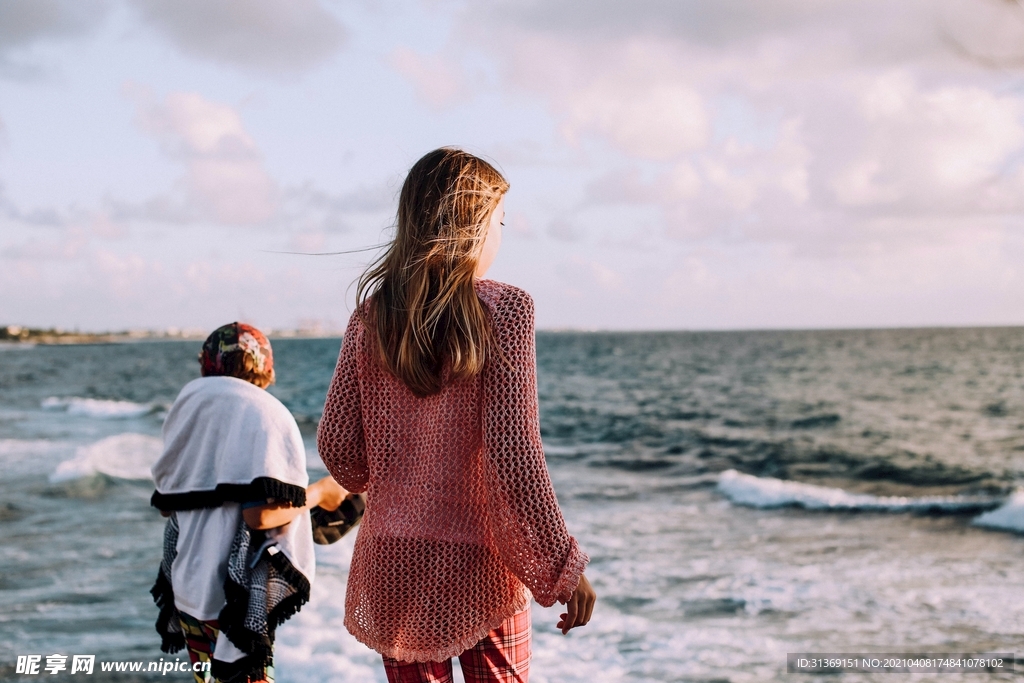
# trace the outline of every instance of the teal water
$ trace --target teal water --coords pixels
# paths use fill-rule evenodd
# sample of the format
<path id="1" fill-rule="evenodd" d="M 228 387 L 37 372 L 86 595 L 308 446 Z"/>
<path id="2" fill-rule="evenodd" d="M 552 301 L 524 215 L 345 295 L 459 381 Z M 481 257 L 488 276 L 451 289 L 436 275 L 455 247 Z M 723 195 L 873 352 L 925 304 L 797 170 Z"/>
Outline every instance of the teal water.
<path id="1" fill-rule="evenodd" d="M 1024 588 L 1020 559 L 1024 546 L 1012 493 L 1024 477 L 1024 329 L 996 329 L 537 335 L 543 435 L 553 478 L 570 528 L 593 557 L 588 572 L 601 598 L 594 622 L 564 638 L 554 631 L 558 611 L 536 608 L 533 681 L 783 681 L 787 651 L 1013 651 L 1024 628 L 1024 606 L 1009 598 Z M 10 679 L 17 654 L 96 653 L 99 659 L 160 659 L 149 592 L 159 560 L 162 520 L 149 506 L 148 464 L 158 451 L 162 416 L 181 386 L 198 374 L 196 342 L 0 349 L 0 614 L 0 678 Z M 376 656 L 351 639 L 341 625 L 345 579 L 352 538 L 318 551 L 319 572 L 312 602 L 278 633 L 278 676 L 281 681 L 384 680 Z M 306 437 L 312 475 L 323 473 L 312 440 L 340 340 L 275 340 L 278 384 L 271 389 L 294 413 Z M 880 510 L 862 501 L 919 501 L 925 496 L 944 501 L 916 514 L 910 504 Z M 977 526 L 986 510 L 1001 514 L 1001 529 Z M 872 680 L 845 673 L 843 680 Z"/>

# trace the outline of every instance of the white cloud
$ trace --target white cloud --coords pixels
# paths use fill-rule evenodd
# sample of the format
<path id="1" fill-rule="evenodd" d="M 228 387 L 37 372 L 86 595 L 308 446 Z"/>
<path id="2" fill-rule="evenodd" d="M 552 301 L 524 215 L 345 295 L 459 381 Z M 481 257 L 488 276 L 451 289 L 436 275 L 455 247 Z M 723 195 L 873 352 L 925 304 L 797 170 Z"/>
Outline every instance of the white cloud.
<path id="1" fill-rule="evenodd" d="M 338 19 L 317 0 L 132 0 L 132 4 L 143 20 L 167 38 L 186 54 L 254 71 L 278 75 L 299 73 L 326 61 L 342 47 L 346 32 Z"/>
<path id="2" fill-rule="evenodd" d="M 448 108 L 469 97 L 464 73 L 459 63 L 442 55 L 424 55 L 405 47 L 400 47 L 392 53 L 389 60 L 392 66 L 414 86 L 417 96 L 430 107 L 437 109 Z"/>
<path id="3" fill-rule="evenodd" d="M 136 106 L 136 125 L 158 142 L 165 156 L 184 170 L 182 177 L 170 187 L 156 188 L 150 198 L 127 200 L 111 192 L 91 206 L 45 204 L 27 208 L 10 198 L 0 183 L 0 225 L 24 230 L 52 229 L 51 233 L 0 244 L 0 255 L 19 259 L 68 258 L 81 252 L 68 247 L 67 230 L 107 240 L 131 239 L 140 231 L 157 225 L 243 227 L 258 226 L 282 235 L 296 235 L 296 240 L 310 242 L 304 235 L 330 235 L 347 232 L 360 223 L 383 224 L 393 211 L 396 190 L 386 182 L 352 187 L 338 193 L 326 191 L 310 180 L 299 185 L 281 186 L 267 171 L 260 148 L 246 128 L 238 111 L 229 105 L 210 100 L 197 93 L 172 93 L 159 101 L 146 88 L 130 83 L 124 90 Z"/>
<path id="4" fill-rule="evenodd" d="M 141 128 L 157 138 L 168 155 L 186 165 L 185 185 L 189 196 L 199 210 L 223 224 L 243 225 L 265 223 L 276 213 L 279 188 L 263 167 L 261 154 L 255 142 L 247 132 L 238 113 L 228 105 L 209 101 L 197 93 L 172 93 L 159 103 L 148 102 L 148 96 L 135 89 L 135 97 L 140 100 L 137 120 Z"/>
<path id="5" fill-rule="evenodd" d="M 660 213 L 664 233 L 686 243 L 777 244 L 807 259 L 829 258 L 875 245 L 909 256 L 915 243 L 963 233 L 983 215 L 1024 213 L 1024 102 L 1010 73 L 978 68 L 976 59 L 964 57 L 964 45 L 982 46 L 992 36 L 991 54 L 1009 63 L 1013 46 L 1024 55 L 1024 7 L 1000 0 L 956 0 L 853 3 L 831 0 L 810 4 L 793 0 L 752 5 L 738 0 L 715 2 L 536 0 L 504 0 L 493 9 L 468 8 L 459 36 L 491 54 L 506 86 L 541 98 L 570 140 L 592 141 L 582 162 L 591 178 L 584 201 L 633 207 L 639 219 L 652 209 Z M 550 235 L 586 239 L 557 220 Z M 568 215 L 573 207 L 555 207 L 554 215 Z"/>
<path id="6" fill-rule="evenodd" d="M 667 235 L 687 239 L 701 238 L 728 231 L 740 221 L 742 234 L 752 238 L 778 237 L 778 223 L 785 220 L 787 233 L 792 231 L 793 215 L 801 211 L 810 201 L 809 168 L 811 153 L 803 140 L 800 121 L 791 119 L 780 124 L 775 140 L 767 147 L 741 143 L 734 138 L 728 138 L 669 165 L 661 164 L 653 172 L 645 174 L 639 166 L 613 171 L 598 178 L 587 187 L 586 200 L 597 204 L 618 203 L 659 208 Z"/>
<path id="7" fill-rule="evenodd" d="M 1014 185 L 1013 193 L 1024 189 L 1014 178 L 1004 178 L 1008 163 L 1020 167 L 1016 158 L 1024 146 L 1024 100 L 1018 96 L 999 95 L 978 86 L 945 86 L 924 90 L 906 71 L 883 75 L 868 82 L 859 94 L 862 133 L 856 137 L 856 153 L 836 175 L 833 186 L 840 203 L 849 206 L 872 206 L 891 205 L 926 212 L 949 210 L 1021 209 L 1024 205 L 1019 198 L 1007 205 L 989 206 L 996 197 L 984 190 L 1009 182 Z M 1007 201 L 1006 193 L 996 189 L 998 205 Z"/>
<path id="8" fill-rule="evenodd" d="M 567 112 L 564 129 L 571 140 L 575 140 L 582 134 L 592 132 L 604 135 L 619 149 L 636 158 L 660 160 L 671 159 L 689 151 L 703 147 L 709 138 L 709 122 L 702 97 L 692 89 L 678 83 L 659 83 L 644 88 L 633 85 L 634 77 L 627 73 L 611 75 L 574 92 L 566 105 Z"/>
<path id="9" fill-rule="evenodd" d="M 560 121 L 563 134 L 574 145 L 589 136 L 601 137 L 623 153 L 635 158 L 665 160 L 705 146 L 710 136 L 710 122 L 705 99 L 697 89 L 673 47 L 655 43 L 629 42 L 620 45 L 582 46 L 548 36 L 527 34 L 517 37 L 501 47 L 509 52 L 505 65 L 507 78 L 520 87 L 543 95 Z"/>
<path id="10" fill-rule="evenodd" d="M 778 138 L 770 148 L 764 149 L 741 143 L 734 139 L 727 139 L 717 153 L 699 157 L 708 183 L 718 191 L 728 207 L 736 211 L 750 210 L 754 203 L 772 193 L 788 200 L 791 206 L 801 206 L 809 200 L 808 175 L 807 167 L 811 154 L 801 138 L 800 121 L 790 120 L 781 125 Z"/>

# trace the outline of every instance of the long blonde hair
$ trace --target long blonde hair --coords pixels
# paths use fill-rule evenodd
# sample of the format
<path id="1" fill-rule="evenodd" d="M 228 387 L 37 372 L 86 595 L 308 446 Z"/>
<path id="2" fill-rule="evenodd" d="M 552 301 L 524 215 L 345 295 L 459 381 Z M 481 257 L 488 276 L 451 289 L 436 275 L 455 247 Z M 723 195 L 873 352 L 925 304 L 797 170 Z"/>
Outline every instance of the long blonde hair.
<path id="1" fill-rule="evenodd" d="M 413 393 L 423 398 L 442 389 L 446 365 L 453 380 L 475 376 L 483 367 L 492 342 L 489 317 L 473 286 L 474 275 L 492 212 L 510 185 L 490 163 L 456 148 L 442 148 L 424 155 L 411 169 L 403 185 L 399 200 L 396 237 L 385 253 L 364 272 L 357 284 L 357 304 L 368 330 L 375 334 L 376 354 L 383 367 L 406 384 Z"/>

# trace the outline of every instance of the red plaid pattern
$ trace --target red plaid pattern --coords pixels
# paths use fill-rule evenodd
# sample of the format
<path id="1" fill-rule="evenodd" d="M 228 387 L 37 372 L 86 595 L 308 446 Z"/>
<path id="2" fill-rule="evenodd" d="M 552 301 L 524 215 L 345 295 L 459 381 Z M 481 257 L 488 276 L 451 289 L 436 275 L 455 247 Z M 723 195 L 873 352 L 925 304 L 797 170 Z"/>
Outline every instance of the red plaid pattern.
<path id="1" fill-rule="evenodd" d="M 527 683 L 531 656 L 530 635 L 531 631 L 530 610 L 528 608 L 508 619 L 492 631 L 473 647 L 458 656 L 466 683 Z M 404 662 L 384 657 L 384 666 L 389 683 L 453 683 L 452 659 L 441 662 Z"/>

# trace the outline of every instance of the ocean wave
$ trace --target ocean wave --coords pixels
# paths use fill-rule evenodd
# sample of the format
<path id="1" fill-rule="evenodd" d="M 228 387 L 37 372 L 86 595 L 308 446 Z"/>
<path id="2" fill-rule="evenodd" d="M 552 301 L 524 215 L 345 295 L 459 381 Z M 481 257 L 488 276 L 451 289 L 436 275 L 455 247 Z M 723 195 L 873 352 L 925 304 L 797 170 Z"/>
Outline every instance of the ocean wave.
<path id="1" fill-rule="evenodd" d="M 727 470 L 719 476 L 718 489 L 735 504 L 758 508 L 799 507 L 810 510 L 897 512 L 926 512 L 930 511 L 957 512 L 978 511 L 998 506 L 1005 499 L 980 496 L 923 496 L 919 497 L 885 496 L 851 493 L 841 489 L 744 474 L 734 470 Z"/>
<path id="2" fill-rule="evenodd" d="M 1024 533 L 1024 490 L 1017 490 L 998 508 L 981 515 L 973 520 L 972 525 L 1010 531 Z"/>
<path id="3" fill-rule="evenodd" d="M 69 414 L 101 419 L 122 419 L 142 416 L 155 411 L 156 407 L 150 404 L 143 404 L 126 401 L 97 399 L 74 397 L 49 397 L 42 401 L 41 408 L 48 410 L 64 410 Z"/>
<path id="4" fill-rule="evenodd" d="M 162 453 L 162 440 L 156 437 L 134 433 L 125 433 L 108 437 L 89 445 L 78 448 L 74 457 L 59 464 L 49 478 L 51 483 L 61 483 L 101 474 L 121 479 L 138 480 L 151 479 L 150 469 Z"/>

